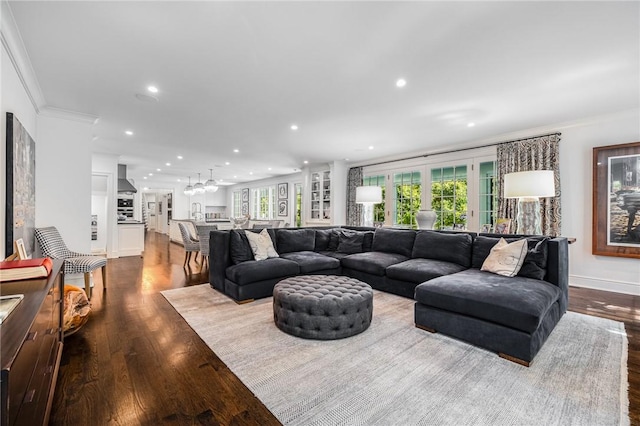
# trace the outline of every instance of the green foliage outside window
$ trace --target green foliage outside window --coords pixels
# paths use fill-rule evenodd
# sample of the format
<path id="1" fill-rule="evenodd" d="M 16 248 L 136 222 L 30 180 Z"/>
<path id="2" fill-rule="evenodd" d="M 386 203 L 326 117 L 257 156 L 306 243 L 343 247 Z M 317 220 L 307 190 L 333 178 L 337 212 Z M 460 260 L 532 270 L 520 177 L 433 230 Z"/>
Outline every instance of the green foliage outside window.
<path id="1" fill-rule="evenodd" d="M 448 228 L 453 229 L 457 224 L 466 227 L 467 201 L 467 184 L 466 180 L 452 181 L 454 180 L 448 180 L 443 182 L 432 182 L 431 188 L 432 196 L 432 202 L 431 207 L 438 215 L 438 220 L 436 221 L 435 228 L 440 229 Z"/>
<path id="2" fill-rule="evenodd" d="M 417 227 L 416 214 L 420 209 L 421 205 L 421 184 L 403 184 L 401 185 L 396 185 L 396 219 L 395 223 L 398 225 L 406 225 L 415 228 Z"/>

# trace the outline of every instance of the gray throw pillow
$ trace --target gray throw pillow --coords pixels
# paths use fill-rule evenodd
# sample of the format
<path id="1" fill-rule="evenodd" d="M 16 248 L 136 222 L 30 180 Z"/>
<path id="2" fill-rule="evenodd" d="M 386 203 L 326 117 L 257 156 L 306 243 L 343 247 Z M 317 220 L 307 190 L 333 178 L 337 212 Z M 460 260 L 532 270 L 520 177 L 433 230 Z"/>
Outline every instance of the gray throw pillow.
<path id="1" fill-rule="evenodd" d="M 338 246 L 336 251 L 340 253 L 352 254 L 357 253 L 361 253 L 363 250 L 364 232 L 351 231 L 347 230 L 343 230 L 339 235 L 339 241 Z"/>

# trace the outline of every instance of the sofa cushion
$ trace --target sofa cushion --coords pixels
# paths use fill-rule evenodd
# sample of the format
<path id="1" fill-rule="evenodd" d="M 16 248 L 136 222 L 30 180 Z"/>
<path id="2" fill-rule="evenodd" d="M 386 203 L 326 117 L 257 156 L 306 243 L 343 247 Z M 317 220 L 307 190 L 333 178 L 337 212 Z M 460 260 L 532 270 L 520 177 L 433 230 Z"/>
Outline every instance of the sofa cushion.
<path id="1" fill-rule="evenodd" d="M 421 283 L 428 280 L 445 275 L 449 275 L 455 273 L 465 270 L 466 268 L 456 263 L 439 260 L 418 258 L 412 259 L 387 267 L 386 274 L 389 278 L 415 283 Z"/>
<path id="2" fill-rule="evenodd" d="M 331 238 L 332 233 L 333 235 L 333 229 L 324 229 L 320 230 L 315 230 L 315 240 L 314 251 L 319 252 L 328 250 L 329 245 Z"/>
<path id="3" fill-rule="evenodd" d="M 411 257 L 416 232 L 412 230 L 393 229 L 385 228 L 378 228 L 375 232 L 372 245 L 372 251 L 377 252 L 395 253 L 400 254 L 408 258 Z"/>
<path id="4" fill-rule="evenodd" d="M 233 264 L 237 264 L 248 261 L 254 260 L 254 256 L 246 236 L 244 230 L 234 230 L 236 229 L 230 231 L 230 238 L 229 242 L 230 252 L 230 257 Z"/>
<path id="5" fill-rule="evenodd" d="M 359 232 L 346 230 L 342 230 L 339 234 L 337 250 L 336 251 L 341 253 L 352 254 L 359 253 L 363 252 L 364 232 Z"/>
<path id="6" fill-rule="evenodd" d="M 340 260 L 350 255 L 346 253 L 342 253 L 334 251 L 321 251 L 317 253 Z"/>
<path id="7" fill-rule="evenodd" d="M 501 238 L 497 244 L 492 248 L 490 253 L 483 263 L 480 271 L 486 271 L 509 277 L 513 277 L 519 272 L 527 252 L 527 240 L 518 240 L 508 244 L 505 239 Z"/>
<path id="8" fill-rule="evenodd" d="M 254 259 L 258 261 L 279 256 L 274 247 L 273 241 L 266 229 L 263 229 L 258 233 L 245 230 L 245 234 L 254 255 Z"/>
<path id="9" fill-rule="evenodd" d="M 499 324 L 529 333 L 536 330 L 541 320 L 553 304 L 560 298 L 561 292 L 559 288 L 548 282 L 524 277 L 505 277 L 473 268 L 454 274 L 432 279 L 417 286 L 415 292 L 415 298 L 418 303 Z"/>
<path id="10" fill-rule="evenodd" d="M 335 269 L 340 267 L 340 262 L 337 258 L 330 257 L 311 251 L 301 251 L 299 252 L 293 252 L 281 254 L 281 257 L 296 262 L 300 268 L 300 273 L 309 273 L 324 270 Z"/>
<path id="11" fill-rule="evenodd" d="M 409 259 L 407 257 L 397 253 L 390 253 L 371 251 L 372 252 L 367 252 L 349 255 L 341 260 L 343 267 L 379 276 L 384 276 L 386 268 L 391 265 L 403 262 Z"/>
<path id="12" fill-rule="evenodd" d="M 295 275 L 300 273 L 300 266 L 294 261 L 282 258 L 270 258 L 262 261 L 249 260 L 235 265 L 229 266 L 226 270 L 226 275 L 228 279 L 239 285 L 243 285 L 259 281 Z"/>
<path id="13" fill-rule="evenodd" d="M 521 268 L 517 275 L 520 276 L 538 279 L 543 279 L 546 275 L 546 270 L 548 250 L 548 237 L 540 236 L 527 237 L 528 251 Z M 501 237 L 485 236 L 476 236 L 473 242 L 472 255 L 472 268 L 480 269 L 484 261 L 489 254 L 492 248 L 497 244 Z M 510 243 L 523 238 L 524 237 L 505 237 L 505 240 Z"/>
<path id="14" fill-rule="evenodd" d="M 447 262 L 452 262 L 467 268 L 471 266 L 472 243 L 472 238 L 470 234 L 464 233 L 443 233 L 435 231 L 424 230 L 417 232 L 411 257 L 439 260 Z"/>
<path id="15" fill-rule="evenodd" d="M 280 254 L 292 252 L 309 251 L 313 251 L 315 247 L 315 230 L 311 229 L 279 229 L 276 235 L 278 250 Z"/>

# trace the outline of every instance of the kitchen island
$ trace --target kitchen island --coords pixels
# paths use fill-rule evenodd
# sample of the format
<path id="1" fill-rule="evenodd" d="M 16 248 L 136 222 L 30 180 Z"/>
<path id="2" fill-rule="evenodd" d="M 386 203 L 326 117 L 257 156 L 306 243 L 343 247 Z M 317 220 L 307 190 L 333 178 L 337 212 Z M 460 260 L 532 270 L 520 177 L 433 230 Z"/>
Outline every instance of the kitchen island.
<path id="1" fill-rule="evenodd" d="M 144 249 L 144 225 L 142 222 L 133 220 L 118 221 L 118 257 L 131 256 L 141 256 Z"/>

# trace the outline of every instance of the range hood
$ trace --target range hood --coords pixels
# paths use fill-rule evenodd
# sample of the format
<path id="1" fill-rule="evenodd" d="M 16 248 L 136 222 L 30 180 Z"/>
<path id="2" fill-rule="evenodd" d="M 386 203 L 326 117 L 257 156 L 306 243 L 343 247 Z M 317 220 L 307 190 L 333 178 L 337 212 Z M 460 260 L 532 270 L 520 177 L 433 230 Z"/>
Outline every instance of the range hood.
<path id="1" fill-rule="evenodd" d="M 127 180 L 126 173 L 126 167 L 128 166 L 122 164 L 118 164 L 118 193 L 132 194 L 137 192 L 137 189 Z"/>

